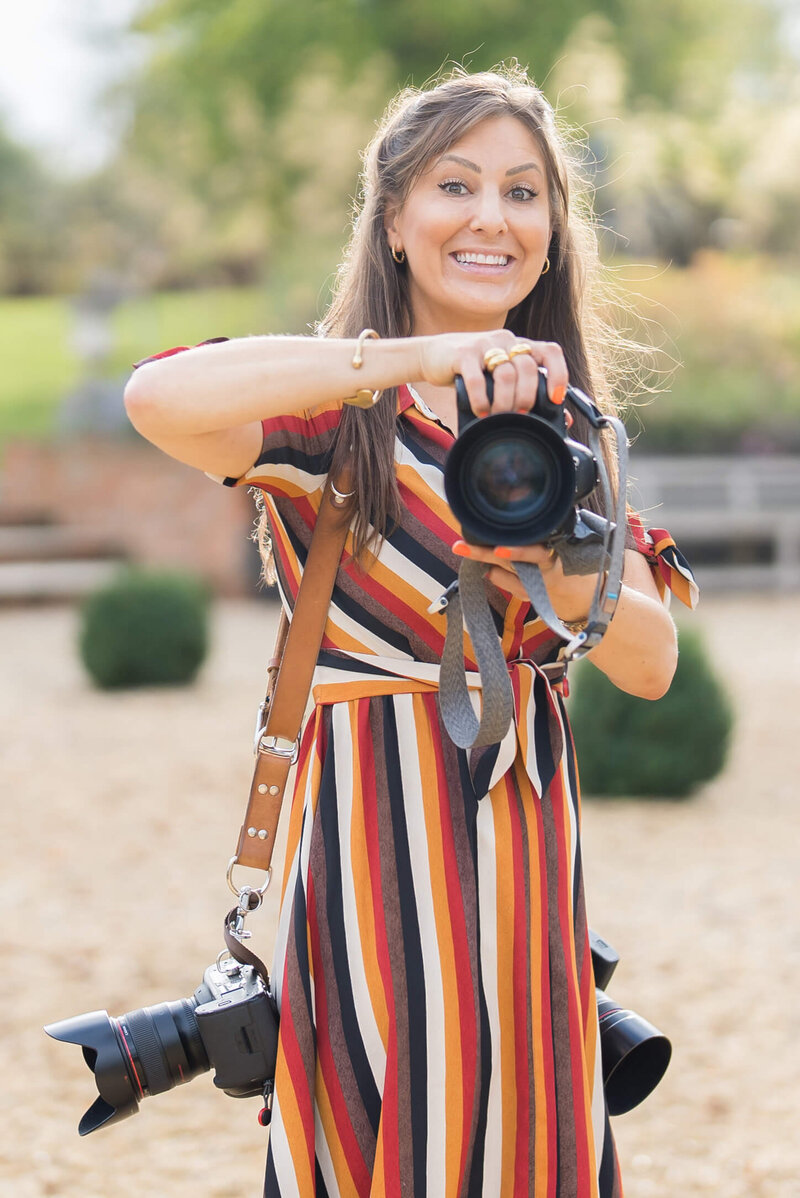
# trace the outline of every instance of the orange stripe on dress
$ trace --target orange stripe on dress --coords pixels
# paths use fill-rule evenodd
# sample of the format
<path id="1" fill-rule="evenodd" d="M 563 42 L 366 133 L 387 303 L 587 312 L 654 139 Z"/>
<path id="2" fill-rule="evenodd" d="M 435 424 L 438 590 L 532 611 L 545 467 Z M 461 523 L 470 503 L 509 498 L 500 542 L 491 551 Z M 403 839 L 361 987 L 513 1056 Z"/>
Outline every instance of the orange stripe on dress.
<path id="1" fill-rule="evenodd" d="M 539 1067 L 535 1072 L 536 1089 L 535 1094 L 535 1153 L 534 1168 L 536 1179 L 536 1198 L 547 1198 L 554 1193 L 557 1173 L 550 1173 L 558 1154 L 558 1128 L 553 1039 L 551 982 L 547 939 L 549 900 L 547 888 L 547 871 L 540 867 L 536 876 L 531 879 L 531 891 L 538 880 L 538 908 L 541 920 L 541 935 L 539 957 L 541 964 L 540 990 L 538 997 L 541 1027 L 538 1049 Z M 541 803 L 534 797 L 533 808 L 536 818 L 529 823 L 536 833 L 539 862 L 546 860 L 544 832 Z M 532 783 L 526 772 L 529 793 L 534 792 Z"/>
<path id="2" fill-rule="evenodd" d="M 496 928 L 484 928 L 484 934 L 496 936 L 496 981 L 499 1042 L 494 1048 L 500 1058 L 500 1073 L 502 1085 L 500 1096 L 501 1113 L 500 1142 L 502 1193 L 514 1192 L 511 1183 L 514 1171 L 515 1142 L 512 1132 L 517 1120 L 516 1090 L 514 1086 L 516 1046 L 513 1011 L 514 980 L 507 962 L 513 954 L 513 937 L 507 889 L 513 866 L 513 856 L 509 848 L 511 841 L 509 811 L 506 791 L 507 779 L 505 775 L 482 802 L 490 804 L 494 829 L 495 873 L 494 903 L 496 918 Z"/>
<path id="3" fill-rule="evenodd" d="M 313 793 L 318 794 L 321 774 L 321 751 L 318 737 L 321 714 L 318 710 L 309 720 L 302 735 L 297 768 L 289 810 L 289 819 L 281 891 L 281 908 L 284 900 L 293 862 L 298 849 L 302 833 L 304 797 L 307 791 L 309 777 L 314 775 Z"/>

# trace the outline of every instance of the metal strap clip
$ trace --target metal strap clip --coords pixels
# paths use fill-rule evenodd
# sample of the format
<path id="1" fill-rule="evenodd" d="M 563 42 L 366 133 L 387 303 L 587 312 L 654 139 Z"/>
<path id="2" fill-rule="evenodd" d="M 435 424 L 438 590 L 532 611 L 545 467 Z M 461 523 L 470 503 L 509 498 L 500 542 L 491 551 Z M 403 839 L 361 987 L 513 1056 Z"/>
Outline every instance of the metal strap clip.
<path id="1" fill-rule="evenodd" d="M 256 753 L 267 754 L 290 760 L 290 764 L 295 764 L 299 756 L 299 734 L 295 742 L 283 737 L 271 735 L 267 736 L 262 735 L 256 740 Z"/>

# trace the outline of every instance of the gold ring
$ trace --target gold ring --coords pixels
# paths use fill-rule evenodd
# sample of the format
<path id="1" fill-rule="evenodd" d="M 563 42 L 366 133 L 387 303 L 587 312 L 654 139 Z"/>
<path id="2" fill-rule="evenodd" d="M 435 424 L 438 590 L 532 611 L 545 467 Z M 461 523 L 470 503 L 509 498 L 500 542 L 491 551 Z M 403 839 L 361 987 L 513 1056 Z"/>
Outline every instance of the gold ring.
<path id="1" fill-rule="evenodd" d="M 501 364 L 511 361 L 509 355 L 505 350 L 498 348 L 491 348 L 484 354 L 483 361 L 485 367 L 491 374 Z"/>
<path id="2" fill-rule="evenodd" d="M 520 345 L 514 345 L 508 352 L 509 359 L 521 355 L 533 355 L 533 350 L 531 346 L 527 344 L 522 344 Z"/>

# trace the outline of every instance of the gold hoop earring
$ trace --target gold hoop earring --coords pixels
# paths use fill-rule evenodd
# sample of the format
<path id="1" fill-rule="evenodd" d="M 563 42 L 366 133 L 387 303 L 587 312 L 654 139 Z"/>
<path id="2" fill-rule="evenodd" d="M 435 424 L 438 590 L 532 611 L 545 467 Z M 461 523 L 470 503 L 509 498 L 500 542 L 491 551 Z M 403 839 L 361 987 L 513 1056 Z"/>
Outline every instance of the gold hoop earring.
<path id="1" fill-rule="evenodd" d="M 549 258 L 550 257 L 546 257 L 544 266 L 540 274 L 545 275 L 550 269 L 551 264 Z"/>
<path id="2" fill-rule="evenodd" d="M 394 247 L 391 247 L 391 253 L 393 258 L 396 263 L 401 264 L 405 262 L 406 258 L 405 251 L 401 249 L 398 254 Z"/>

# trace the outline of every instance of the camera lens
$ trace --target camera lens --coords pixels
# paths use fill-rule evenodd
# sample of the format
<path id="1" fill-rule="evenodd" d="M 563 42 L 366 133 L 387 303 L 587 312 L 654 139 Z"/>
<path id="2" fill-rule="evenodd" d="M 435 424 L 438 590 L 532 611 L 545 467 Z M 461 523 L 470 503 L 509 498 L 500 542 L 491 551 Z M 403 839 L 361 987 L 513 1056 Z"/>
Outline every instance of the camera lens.
<path id="1" fill-rule="evenodd" d="M 553 464 L 548 454 L 537 444 L 502 434 L 477 446 L 465 463 L 465 471 L 471 482 L 476 505 L 487 517 L 508 515 L 513 518 L 534 518 L 546 504 L 554 489 L 554 477 Z"/>
<path id="2" fill-rule="evenodd" d="M 111 1021 L 129 1065 L 135 1085 L 141 1089 L 140 1097 L 158 1094 L 186 1081 L 209 1067 L 194 1014 L 197 1000 L 185 998 L 133 1011 Z"/>
<path id="3" fill-rule="evenodd" d="M 106 1011 L 96 1011 L 49 1025 L 45 1030 L 56 1040 L 81 1045 L 85 1062 L 94 1074 L 99 1096 L 79 1122 L 79 1133 L 83 1135 L 135 1113 L 142 1098 L 161 1093 L 187 1081 L 211 1067 L 202 1042 L 194 1012 L 199 1002 L 194 996 L 132 1011 L 117 1018 L 109 1017 Z"/>
<path id="4" fill-rule="evenodd" d="M 575 501 L 575 463 L 563 438 L 545 421 L 527 414 L 513 413 L 487 417 L 472 424 L 462 432 L 448 455 L 444 479 L 447 498 L 466 535 L 486 544 L 518 544 L 547 539 L 560 529 L 572 511 Z"/>

